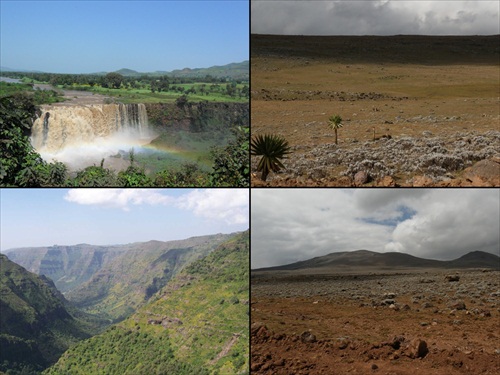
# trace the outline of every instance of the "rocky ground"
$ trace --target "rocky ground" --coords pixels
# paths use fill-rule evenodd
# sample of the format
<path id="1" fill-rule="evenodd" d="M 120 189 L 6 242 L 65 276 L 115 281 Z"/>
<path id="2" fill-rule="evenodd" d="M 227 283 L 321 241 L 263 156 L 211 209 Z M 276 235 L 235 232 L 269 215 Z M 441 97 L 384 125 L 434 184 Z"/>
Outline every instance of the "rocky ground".
<path id="1" fill-rule="evenodd" d="M 251 287 L 251 369 L 254 374 L 395 374 L 497 374 L 500 370 L 500 278 L 498 271 L 461 271 L 448 274 L 440 270 L 391 273 L 304 275 L 253 273 Z"/>
<path id="2" fill-rule="evenodd" d="M 291 150 L 293 154 L 283 162 L 285 169 L 272 177 L 268 183 L 261 182 L 258 173 L 253 173 L 253 186 L 383 186 L 387 187 L 402 186 L 500 186 L 500 131 L 493 130 L 481 134 L 474 132 L 460 132 L 444 136 L 435 136 L 429 131 L 424 131 L 421 137 L 406 137 L 396 138 L 382 137 L 376 140 L 360 143 L 356 141 L 348 148 L 331 143 L 312 147 L 292 146 Z M 252 169 L 256 171 L 259 157 L 252 157 Z"/>

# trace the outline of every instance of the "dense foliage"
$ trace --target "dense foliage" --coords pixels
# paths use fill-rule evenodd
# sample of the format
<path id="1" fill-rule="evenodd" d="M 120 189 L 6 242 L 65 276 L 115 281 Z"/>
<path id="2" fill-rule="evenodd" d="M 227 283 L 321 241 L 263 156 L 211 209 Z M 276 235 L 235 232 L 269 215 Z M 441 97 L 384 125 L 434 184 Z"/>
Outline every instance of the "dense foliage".
<path id="1" fill-rule="evenodd" d="M 162 374 L 178 374 L 207 375 L 210 373 L 202 368 L 198 368 L 186 362 L 180 361 L 174 357 L 167 331 L 162 335 L 157 335 L 147 332 L 143 332 L 139 329 L 127 329 L 117 326 L 113 326 L 106 332 L 83 342 L 74 348 L 67 351 L 55 365 L 43 373 L 47 375 L 71 374 L 78 375 L 107 374 L 111 375 Z"/>
<path id="2" fill-rule="evenodd" d="M 32 97 L 24 94 L 14 94 L 0 97 L 0 186 L 36 187 L 45 186 L 57 186 L 64 183 L 66 174 L 66 167 L 61 163 L 45 163 L 33 148 L 29 139 L 30 130 L 37 111 Z"/>
<path id="3" fill-rule="evenodd" d="M 4 371 L 8 374 L 16 375 L 37 373 L 56 361 L 63 352 L 71 345 L 95 332 L 86 322 L 75 318 L 65 306 L 66 302 L 49 279 L 31 273 L 11 261 L 4 255 L 0 254 L 0 290 L 2 297 L 0 301 L 0 372 Z"/>
<path id="4" fill-rule="evenodd" d="M 236 136 L 234 140 L 224 147 L 215 147 L 212 151 L 214 161 L 213 170 L 210 176 L 212 185 L 217 186 L 232 186 L 245 187 L 249 186 L 250 180 L 249 171 L 250 171 L 249 148 L 249 128 L 239 128 L 235 130 Z"/>
<path id="5" fill-rule="evenodd" d="M 138 312 L 99 335 L 78 344 L 66 352 L 53 367 L 47 370 L 45 374 L 210 374 L 249 374 L 249 232 L 245 231 L 230 238 L 205 257 L 193 262 L 171 280 L 165 287 L 158 290 L 157 280 L 153 280 L 148 290 L 149 302 L 140 308 Z"/>

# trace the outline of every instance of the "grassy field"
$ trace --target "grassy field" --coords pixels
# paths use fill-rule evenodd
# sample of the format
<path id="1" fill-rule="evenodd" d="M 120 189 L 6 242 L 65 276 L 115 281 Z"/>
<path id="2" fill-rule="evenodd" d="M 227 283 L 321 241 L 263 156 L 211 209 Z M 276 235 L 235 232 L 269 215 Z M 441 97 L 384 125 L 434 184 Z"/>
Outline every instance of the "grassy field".
<path id="1" fill-rule="evenodd" d="M 169 103 L 174 101 L 183 95 L 183 93 L 170 91 L 166 92 L 157 92 L 153 93 L 150 89 L 138 89 L 128 88 L 112 89 L 95 86 L 91 87 L 88 85 L 74 85 L 70 87 L 58 86 L 61 89 L 84 90 L 115 98 L 115 100 L 126 104 L 135 103 Z M 245 102 L 249 99 L 235 96 L 235 98 L 221 92 L 210 92 L 208 95 L 194 94 L 187 95 L 188 101 L 193 102 L 207 101 L 220 102 Z M 177 84 L 176 87 L 183 87 L 186 92 L 193 87 L 197 87 L 202 85 L 202 83 L 197 83 L 193 84 Z M 237 88 L 243 88 L 244 84 L 237 84 Z"/>

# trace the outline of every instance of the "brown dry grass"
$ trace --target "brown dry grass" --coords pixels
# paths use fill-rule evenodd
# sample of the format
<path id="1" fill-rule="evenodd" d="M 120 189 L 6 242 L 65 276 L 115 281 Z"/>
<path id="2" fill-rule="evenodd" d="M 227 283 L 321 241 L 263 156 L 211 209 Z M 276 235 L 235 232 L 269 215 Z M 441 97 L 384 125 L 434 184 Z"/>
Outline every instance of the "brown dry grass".
<path id="1" fill-rule="evenodd" d="M 435 136 L 442 136 L 464 131 L 481 133 L 500 129 L 500 68 L 498 57 L 498 44 L 495 50 L 491 39 L 476 39 L 477 48 L 467 39 L 427 39 L 409 40 L 402 52 L 391 60 L 391 54 L 405 39 L 378 38 L 371 40 L 353 38 L 251 36 L 251 85 L 252 95 L 251 114 L 252 134 L 273 133 L 284 135 L 298 155 L 319 145 L 333 143 L 333 133 L 327 127 L 328 116 L 339 113 L 344 120 L 344 126 L 339 132 L 340 147 L 348 148 L 373 139 L 373 127 L 377 136 L 389 134 L 394 138 L 406 136 L 421 137 L 423 131 L 429 131 Z M 353 43 L 363 44 L 363 48 L 349 52 L 348 46 Z M 421 120 L 405 121 L 418 117 L 431 116 L 435 121 Z M 355 99 L 361 93 L 374 93 L 371 98 Z M 411 49 L 411 42 L 420 46 L 418 52 Z M 370 55 L 374 50 L 379 53 L 370 62 Z M 437 56 L 440 47 L 445 52 Z M 342 95 L 347 100 L 338 99 Z"/>

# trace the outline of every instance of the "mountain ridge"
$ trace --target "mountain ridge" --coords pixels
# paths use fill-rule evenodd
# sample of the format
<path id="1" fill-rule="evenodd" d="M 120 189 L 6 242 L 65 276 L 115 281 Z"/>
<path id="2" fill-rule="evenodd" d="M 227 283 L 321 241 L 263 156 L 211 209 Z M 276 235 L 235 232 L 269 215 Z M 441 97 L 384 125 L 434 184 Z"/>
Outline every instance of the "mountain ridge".
<path id="1" fill-rule="evenodd" d="M 130 317 L 114 325 L 104 332 L 76 345 L 65 353 L 54 366 L 46 371 L 46 375 L 67 373 L 88 375 L 105 373 L 112 374 L 200 374 L 249 374 L 249 230 L 236 234 L 221 243 L 208 255 L 193 262 L 177 274 Z"/>
<path id="2" fill-rule="evenodd" d="M 361 268 L 366 267 L 395 268 L 440 268 L 444 269 L 455 268 L 487 268 L 500 269 L 500 259 L 497 255 L 481 251 L 472 251 L 456 259 L 445 261 L 432 259 L 420 258 L 406 253 L 390 252 L 383 253 L 366 250 L 356 250 L 354 251 L 336 252 L 302 261 L 277 266 L 254 269 L 252 271 L 263 271 L 280 270 L 289 271 L 309 269 L 332 269 L 346 267 L 356 267 Z"/>

